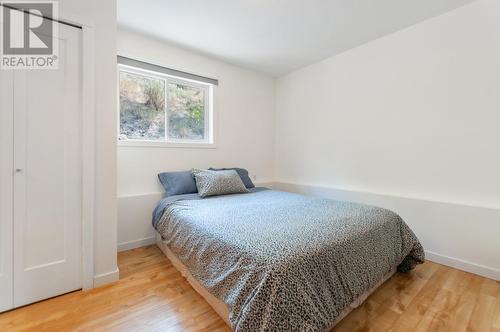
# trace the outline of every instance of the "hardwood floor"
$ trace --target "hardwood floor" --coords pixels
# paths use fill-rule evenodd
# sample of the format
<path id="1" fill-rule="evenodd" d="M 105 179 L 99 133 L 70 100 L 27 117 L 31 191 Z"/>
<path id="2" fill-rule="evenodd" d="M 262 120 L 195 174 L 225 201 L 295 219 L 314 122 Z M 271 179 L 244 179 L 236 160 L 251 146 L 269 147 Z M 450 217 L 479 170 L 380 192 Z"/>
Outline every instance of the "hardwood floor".
<path id="1" fill-rule="evenodd" d="M 118 258 L 121 276 L 119 282 L 86 292 L 75 292 L 8 312 L 0 315 L 0 331 L 189 331 L 231 331 L 210 307 L 189 285 L 170 263 L 156 246 L 149 246 L 120 253 Z M 397 274 L 383 285 L 361 305 L 335 327 L 334 332 L 347 331 L 469 331 L 500 332 L 500 282 L 484 278 L 427 261 L 409 274 Z"/>

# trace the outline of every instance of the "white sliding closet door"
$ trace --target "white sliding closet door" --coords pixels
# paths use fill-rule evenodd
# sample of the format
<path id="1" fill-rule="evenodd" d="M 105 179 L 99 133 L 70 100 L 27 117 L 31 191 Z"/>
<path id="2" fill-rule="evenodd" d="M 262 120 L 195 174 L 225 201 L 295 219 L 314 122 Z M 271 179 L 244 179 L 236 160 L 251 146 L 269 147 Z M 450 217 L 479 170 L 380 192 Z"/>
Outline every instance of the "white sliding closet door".
<path id="1" fill-rule="evenodd" d="M 81 57 L 81 30 L 59 23 L 59 70 L 15 70 L 14 75 L 14 175 L 13 179 L 14 207 L 14 246 L 14 306 L 20 306 L 81 288 L 81 243 L 82 213 L 81 209 L 82 175 L 82 127 L 81 94 L 82 88 Z"/>
<path id="2" fill-rule="evenodd" d="M 12 198 L 13 156 L 13 148 L 12 144 L 13 130 L 13 71 L 2 70 L 0 73 L 0 312 L 13 308 L 13 275 L 12 264 L 13 260 L 12 241 L 12 207 L 13 202 Z"/>

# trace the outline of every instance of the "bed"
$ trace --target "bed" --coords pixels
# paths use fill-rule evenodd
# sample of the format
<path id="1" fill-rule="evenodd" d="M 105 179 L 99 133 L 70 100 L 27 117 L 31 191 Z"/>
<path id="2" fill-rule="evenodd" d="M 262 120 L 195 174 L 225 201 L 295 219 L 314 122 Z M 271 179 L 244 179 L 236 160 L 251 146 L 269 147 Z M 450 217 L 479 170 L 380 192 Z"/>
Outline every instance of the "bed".
<path id="1" fill-rule="evenodd" d="M 200 199 L 196 193 L 163 198 L 153 212 L 153 224 L 158 233 L 158 245 L 175 266 L 228 324 L 236 331 L 327 331 L 396 271 L 406 272 L 424 261 L 424 251 L 415 235 L 398 215 L 388 210 L 377 207 L 312 197 L 260 188 L 254 188 L 245 194 L 226 195 Z"/>

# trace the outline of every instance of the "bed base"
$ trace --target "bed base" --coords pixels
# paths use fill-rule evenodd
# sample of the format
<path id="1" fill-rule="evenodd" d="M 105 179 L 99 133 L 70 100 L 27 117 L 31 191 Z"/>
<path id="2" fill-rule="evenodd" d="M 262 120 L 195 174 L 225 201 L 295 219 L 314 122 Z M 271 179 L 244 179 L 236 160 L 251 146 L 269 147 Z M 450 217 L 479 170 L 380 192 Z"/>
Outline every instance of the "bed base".
<path id="1" fill-rule="evenodd" d="M 208 290 L 197 281 L 183 264 L 172 252 L 167 245 L 162 239 L 160 234 L 156 232 L 156 244 L 171 262 L 173 266 L 177 269 L 199 295 L 203 297 L 208 303 L 227 324 L 231 327 L 231 324 L 229 320 L 229 311 L 226 304 L 208 292 Z M 393 276 L 397 269 L 394 269 L 384 276 L 385 277 L 371 289 L 367 291 L 360 296 L 352 303 L 342 311 L 335 321 L 331 325 L 328 330 L 329 331 L 351 312 L 359 306 L 379 287 L 386 281 Z"/>

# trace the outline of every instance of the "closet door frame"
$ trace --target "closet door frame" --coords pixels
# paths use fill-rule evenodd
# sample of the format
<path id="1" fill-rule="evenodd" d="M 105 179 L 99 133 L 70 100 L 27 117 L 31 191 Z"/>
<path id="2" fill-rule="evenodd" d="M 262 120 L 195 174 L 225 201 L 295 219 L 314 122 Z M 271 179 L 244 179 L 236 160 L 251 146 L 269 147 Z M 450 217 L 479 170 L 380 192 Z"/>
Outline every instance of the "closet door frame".
<path id="1" fill-rule="evenodd" d="M 0 312 L 7 310 L 12 309 L 14 304 L 13 291 L 13 204 L 13 178 L 14 174 L 13 161 L 13 115 L 14 100 L 13 95 L 13 79 L 14 75 L 12 70 L 5 70 L 0 78 L 0 150 L 2 153 L 0 160 L 0 284 Z"/>
<path id="2" fill-rule="evenodd" d="M 82 290 L 88 290 L 94 288 L 94 242 L 95 196 L 96 180 L 95 171 L 96 152 L 95 127 L 95 51 L 94 45 L 95 35 L 93 22 L 79 17 L 63 17 L 62 21 L 81 26 L 82 32 Z"/>
<path id="3" fill-rule="evenodd" d="M 94 242 L 95 196 L 96 181 L 95 172 L 96 151 L 95 128 L 95 37 L 94 22 L 88 18 L 70 14 L 60 13 L 58 21 L 63 24 L 66 23 L 77 27 L 81 27 L 82 33 L 82 290 L 88 290 L 94 288 Z"/>

